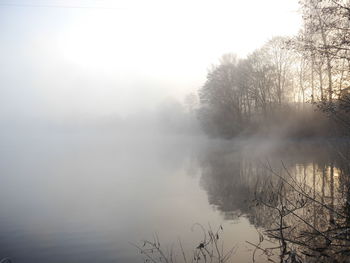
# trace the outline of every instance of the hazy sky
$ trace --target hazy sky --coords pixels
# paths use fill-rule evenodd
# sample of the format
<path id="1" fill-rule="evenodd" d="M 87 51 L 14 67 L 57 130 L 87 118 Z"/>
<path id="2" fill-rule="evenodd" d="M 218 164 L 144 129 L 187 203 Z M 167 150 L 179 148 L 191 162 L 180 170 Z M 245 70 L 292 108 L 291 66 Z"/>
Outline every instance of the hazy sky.
<path id="1" fill-rule="evenodd" d="M 292 35 L 298 32 L 301 22 L 297 0 L 194 1 L 184 0 L 171 1 L 159 0 L 89 1 L 79 0 L 0 0 L 0 83 L 0 118 L 27 117 L 58 118 L 74 118 L 84 116 L 95 116 L 118 114 L 123 115 L 152 109 L 162 100 L 170 95 L 180 98 L 186 93 L 197 90 L 205 80 L 208 67 L 224 53 L 233 52 L 242 57 L 257 48 L 274 35 Z"/>

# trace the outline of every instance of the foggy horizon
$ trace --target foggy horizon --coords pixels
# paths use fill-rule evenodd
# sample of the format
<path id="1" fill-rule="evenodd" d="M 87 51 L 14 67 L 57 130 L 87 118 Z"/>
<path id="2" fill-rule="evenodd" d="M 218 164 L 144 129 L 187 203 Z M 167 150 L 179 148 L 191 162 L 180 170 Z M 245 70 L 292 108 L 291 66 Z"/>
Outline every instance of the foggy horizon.
<path id="1" fill-rule="evenodd" d="M 159 1 L 151 1 L 146 5 L 139 1 L 51 1 L 1 1 L 0 5 L 2 32 L 1 36 L 2 74 L 1 119 L 13 115 L 17 118 L 33 118 L 65 120 L 89 117 L 93 118 L 114 115 L 122 117 L 147 111 L 152 112 L 169 96 L 182 102 L 187 93 L 195 93 L 198 88 L 204 84 L 207 71 L 224 53 L 235 53 L 240 57 L 244 57 L 275 35 L 292 35 L 298 33 L 301 18 L 296 1 L 258 1 L 246 3 L 224 1 L 218 2 L 179 2 L 166 4 Z"/>
<path id="2" fill-rule="evenodd" d="M 133 263 L 137 262 L 168 263 L 223 263 L 244 262 L 319 263 L 349 262 L 350 226 L 350 0 L 178 0 L 0 0 L 0 263 Z"/>

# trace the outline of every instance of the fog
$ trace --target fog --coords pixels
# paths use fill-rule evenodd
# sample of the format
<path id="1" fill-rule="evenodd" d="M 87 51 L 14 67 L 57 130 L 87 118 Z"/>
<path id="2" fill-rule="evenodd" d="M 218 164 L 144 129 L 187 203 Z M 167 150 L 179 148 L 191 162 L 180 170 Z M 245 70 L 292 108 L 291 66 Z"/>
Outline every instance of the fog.
<path id="1" fill-rule="evenodd" d="M 278 34 L 292 34 L 297 32 L 300 18 L 296 11 L 298 7 L 295 1 L 268 1 L 263 4 L 268 14 L 250 10 L 248 3 L 212 2 L 196 2 L 160 3 L 153 0 L 146 5 L 141 1 L 69 1 L 18 1 L 0 3 L 0 25 L 2 33 L 0 37 L 1 67 L 1 120 L 13 120 L 38 119 L 48 121 L 67 121 L 116 115 L 123 117 L 133 114 L 148 112 L 152 113 L 163 100 L 169 97 L 182 101 L 185 95 L 196 90 L 203 84 L 208 67 L 218 59 L 224 52 L 236 52 L 244 56 L 272 36 Z M 249 18 L 244 15 L 248 10 L 253 13 L 254 18 Z M 278 5 L 282 12 L 277 13 L 272 9 Z M 257 6 L 263 5 L 259 0 L 251 3 Z M 243 28 L 239 25 L 243 23 L 247 25 Z"/>
<path id="2" fill-rule="evenodd" d="M 336 22 L 324 25 L 316 17 L 331 19 L 333 11 L 344 20 L 341 4 L 323 10 L 315 0 L 294 0 L 206 1 L 76 0 L 0 0 L 0 211 L 0 263 L 73 262 L 150 262 L 183 262 L 187 262 L 186 255 L 197 262 L 269 262 L 301 258 L 291 263 L 318 262 L 325 258 L 341 261 L 349 257 L 340 249 L 349 245 L 349 237 L 337 231 L 348 228 L 349 156 L 349 80 L 346 47 L 336 51 L 325 40 L 335 44 L 342 26 L 331 28 Z M 327 39 L 318 27 L 311 28 L 318 21 L 322 29 L 330 32 Z M 233 247 L 235 252 L 227 258 L 222 254 Z M 318 10 L 324 11 L 317 16 L 304 16 Z"/>
<path id="3" fill-rule="evenodd" d="M 281 160 L 285 162 L 291 173 L 301 180 L 306 172 L 312 175 L 312 171 L 306 170 L 316 163 L 318 182 L 322 181 L 322 169 L 331 159 L 335 163 L 337 174 L 341 174 L 341 160 L 335 161 L 322 141 L 304 142 L 281 139 L 238 139 L 232 140 L 214 139 L 208 140 L 205 135 L 158 132 L 149 133 L 115 132 L 112 127 L 97 129 L 94 124 L 94 129 L 84 127 L 65 129 L 54 127 L 42 129 L 24 130 L 1 135 L 1 164 L 2 169 L 0 203 L 2 209 L 0 239 L 0 257 L 9 257 L 16 262 L 137 262 L 143 258 L 130 243 L 142 244 L 142 240 L 153 238 L 154 233 L 158 233 L 164 249 L 172 247 L 178 252 L 177 239 L 181 238 L 186 253 L 191 253 L 203 236 L 201 232 L 191 230 L 195 223 L 216 227 L 223 225 L 224 233 L 220 235 L 227 249 L 232 246 L 238 248 L 231 260 L 243 262 L 251 259 L 252 249 L 245 241 L 254 242 L 260 239 L 255 227 L 268 227 L 272 219 L 263 208 L 254 208 L 254 192 L 258 180 L 267 181 L 272 175 L 263 167 L 269 162 L 276 171 L 283 171 Z M 261 257 L 256 262 L 269 262 Z M 336 184 L 342 179 L 336 176 Z"/>

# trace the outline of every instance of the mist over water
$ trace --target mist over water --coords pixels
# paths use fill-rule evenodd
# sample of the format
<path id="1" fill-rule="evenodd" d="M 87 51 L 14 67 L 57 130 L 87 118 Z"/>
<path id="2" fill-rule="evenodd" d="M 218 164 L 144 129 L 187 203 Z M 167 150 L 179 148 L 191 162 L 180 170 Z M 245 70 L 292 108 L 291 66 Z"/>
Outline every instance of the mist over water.
<path id="1" fill-rule="evenodd" d="M 264 227 L 264 216 L 250 207 L 257 179 L 267 176 L 262 165 L 268 160 L 281 171 L 280 160 L 284 161 L 293 172 L 302 175 L 306 172 L 299 167 L 306 167 L 315 162 L 325 162 L 327 154 L 323 145 L 316 141 L 308 144 L 292 141 L 280 141 L 257 138 L 236 140 L 209 139 L 200 133 L 192 134 L 171 134 L 156 128 L 148 131 L 144 128 L 142 132 L 134 130 L 113 131 L 109 128 L 41 127 L 37 126 L 3 130 L 1 140 L 1 166 L 0 205 L 2 212 L 0 218 L 0 257 L 9 257 L 16 262 L 138 262 L 142 257 L 130 243 L 137 243 L 157 233 L 165 247 L 172 247 L 180 237 L 186 250 L 191 251 L 202 237 L 201 231 L 191 230 L 194 223 L 216 227 L 222 225 L 224 229 L 225 246 L 238 246 L 233 259 L 243 262 L 251 258 L 252 249 L 245 241 L 255 242 L 259 238 L 254 227 Z M 256 262 L 265 262 L 263 258 Z"/>
<path id="2" fill-rule="evenodd" d="M 350 127 L 349 22 L 350 5 L 347 1 L 300 0 L 200 1 L 120 0 L 11 0 L 0 3 L 0 263 L 168 262 L 211 262 L 215 263 L 244 262 L 324 263 L 349 261 L 350 229 L 349 131 Z"/>

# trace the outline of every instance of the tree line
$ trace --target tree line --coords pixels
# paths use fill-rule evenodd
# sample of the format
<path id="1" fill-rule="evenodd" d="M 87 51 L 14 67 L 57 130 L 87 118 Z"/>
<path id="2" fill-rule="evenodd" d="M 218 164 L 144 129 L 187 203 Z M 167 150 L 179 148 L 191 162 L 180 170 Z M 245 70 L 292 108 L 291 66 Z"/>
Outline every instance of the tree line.
<path id="1" fill-rule="evenodd" d="M 296 37 L 275 37 L 253 52 L 244 59 L 238 59 L 234 54 L 226 54 L 222 56 L 218 65 L 213 65 L 207 75 L 206 83 L 198 90 L 200 105 L 198 112 L 198 116 L 205 131 L 212 136 L 231 137 L 240 134 L 254 133 L 258 130 L 269 132 L 272 126 L 283 131 L 282 127 L 289 131 L 294 129 L 297 135 L 304 135 L 327 134 L 333 125 L 330 120 L 338 122 L 339 128 L 343 132 L 350 127 L 350 120 L 348 113 L 350 106 L 350 90 L 349 85 L 350 75 L 350 1 L 336 0 L 300 0 L 300 8 L 303 19 L 303 26 Z M 315 112 L 315 107 L 321 111 Z M 331 117 L 326 120 L 325 115 Z"/>

